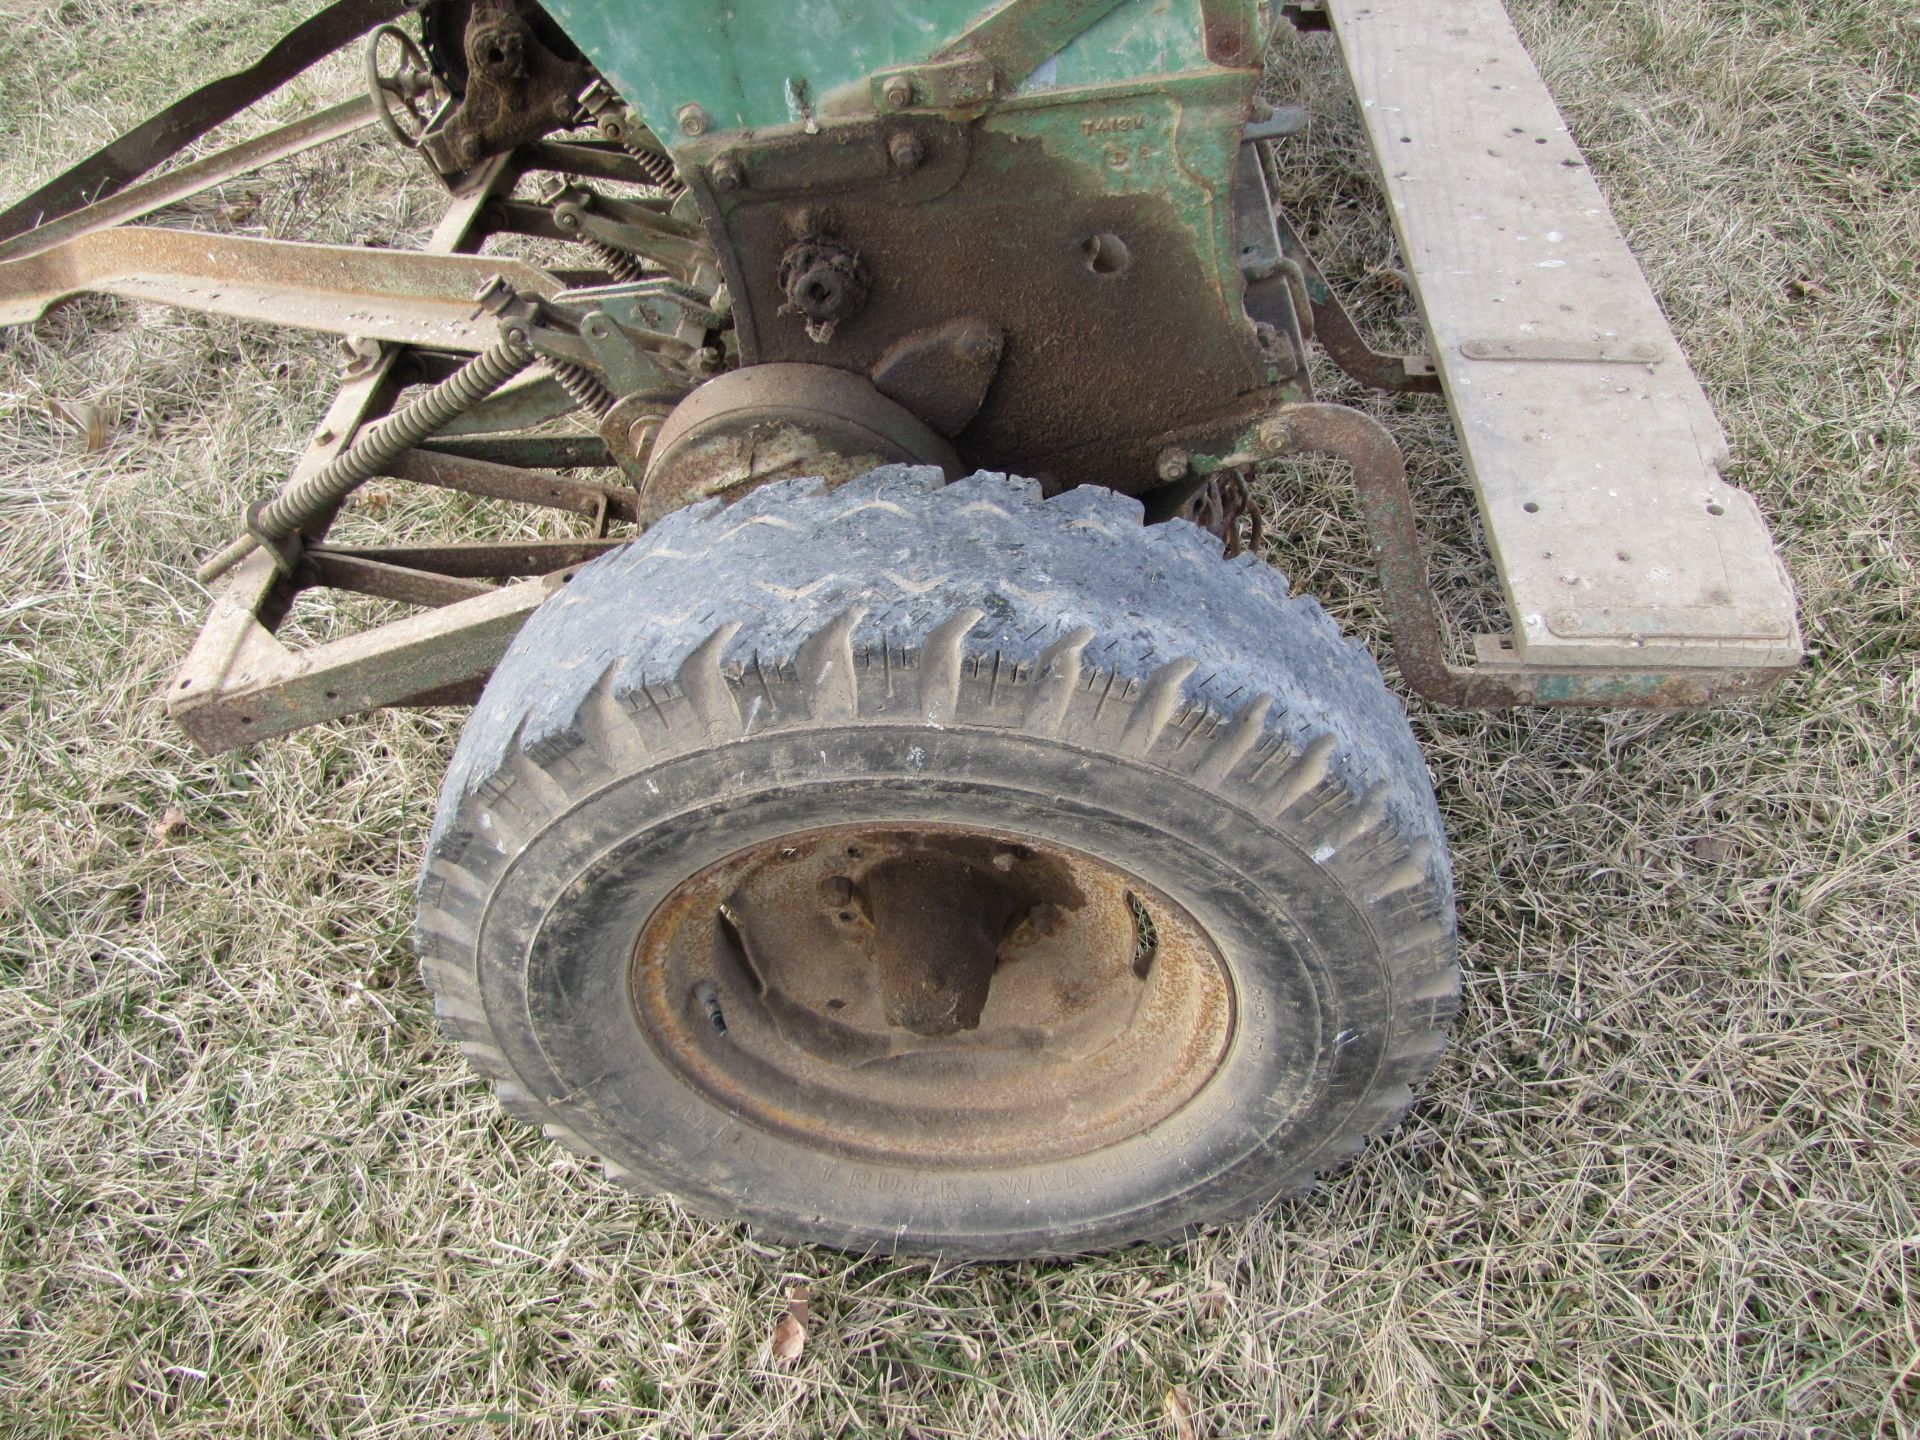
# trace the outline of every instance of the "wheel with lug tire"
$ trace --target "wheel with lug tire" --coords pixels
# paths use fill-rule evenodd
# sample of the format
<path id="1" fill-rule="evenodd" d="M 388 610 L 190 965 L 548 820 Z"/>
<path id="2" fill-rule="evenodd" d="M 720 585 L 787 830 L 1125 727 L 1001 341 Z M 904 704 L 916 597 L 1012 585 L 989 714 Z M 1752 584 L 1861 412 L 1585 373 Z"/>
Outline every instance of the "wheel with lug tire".
<path id="1" fill-rule="evenodd" d="M 836 489 L 795 481 L 682 511 L 583 571 L 530 621 L 496 671 L 453 757 L 421 882 L 418 940 L 439 1016 L 509 1109 L 633 1185 L 787 1242 L 983 1258 L 1070 1254 L 1179 1233 L 1300 1193 L 1398 1122 L 1442 1048 L 1459 993 L 1448 860 L 1432 789 L 1402 710 L 1368 654 L 1268 568 L 1181 521 L 1144 529 L 1136 501 L 1086 488 L 1044 500 L 1036 484 L 984 474 L 943 487 L 936 471 L 889 467 Z"/>

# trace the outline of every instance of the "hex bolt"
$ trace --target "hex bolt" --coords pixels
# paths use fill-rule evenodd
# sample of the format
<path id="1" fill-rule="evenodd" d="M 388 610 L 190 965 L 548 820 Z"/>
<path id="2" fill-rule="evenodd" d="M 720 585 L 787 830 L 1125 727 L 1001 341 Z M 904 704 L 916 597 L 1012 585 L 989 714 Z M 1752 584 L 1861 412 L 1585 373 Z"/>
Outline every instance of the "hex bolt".
<path id="1" fill-rule="evenodd" d="M 899 131 L 890 138 L 888 146 L 890 158 L 898 169 L 908 171 L 918 168 L 925 159 L 925 148 L 920 139 L 910 131 Z"/>
<path id="2" fill-rule="evenodd" d="M 728 156 L 715 160 L 709 168 L 709 176 L 714 189 L 724 191 L 731 191 L 739 188 L 744 183 L 744 174 L 738 159 Z"/>
<path id="3" fill-rule="evenodd" d="M 1174 482 L 1185 478 L 1189 475 L 1191 468 L 1190 457 L 1186 451 L 1177 447 L 1171 447 L 1160 453 L 1157 466 L 1159 477 L 1166 482 Z"/>
<path id="4" fill-rule="evenodd" d="M 819 887 L 819 893 L 822 900 L 831 907 L 841 907 L 851 903 L 855 890 L 852 880 L 845 876 L 832 876 L 821 880 Z"/>
<path id="5" fill-rule="evenodd" d="M 706 133 L 710 122 L 707 113 L 697 104 L 690 103 L 681 107 L 677 112 L 677 121 L 682 132 L 689 136 L 697 137 Z"/>
<path id="6" fill-rule="evenodd" d="M 1289 449 L 1292 443 L 1292 433 L 1290 428 L 1284 421 L 1271 420 L 1261 423 L 1258 434 L 1261 445 L 1270 453 L 1278 454 Z"/>
<path id="7" fill-rule="evenodd" d="M 894 109 L 904 109 L 913 104 L 915 99 L 915 88 L 911 80 L 903 75 L 894 75 L 885 81 L 882 88 L 882 96 L 888 106 Z"/>

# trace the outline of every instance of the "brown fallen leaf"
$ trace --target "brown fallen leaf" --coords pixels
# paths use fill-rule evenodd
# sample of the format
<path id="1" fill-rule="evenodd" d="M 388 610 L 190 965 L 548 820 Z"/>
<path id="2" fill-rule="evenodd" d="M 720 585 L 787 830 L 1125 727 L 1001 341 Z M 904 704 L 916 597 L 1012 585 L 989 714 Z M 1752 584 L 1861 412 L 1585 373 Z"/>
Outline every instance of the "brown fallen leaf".
<path id="1" fill-rule="evenodd" d="M 159 819 L 149 826 L 149 834 L 156 843 L 164 844 L 170 841 L 175 834 L 187 825 L 187 816 L 176 807 L 168 807 Z"/>
<path id="2" fill-rule="evenodd" d="M 777 1360 L 791 1362 L 801 1357 L 806 1342 L 809 1317 L 808 1301 L 813 1297 L 811 1285 L 801 1282 L 789 1286 L 787 1313 L 781 1317 L 774 1330 L 771 1346 L 773 1357 Z"/>
<path id="3" fill-rule="evenodd" d="M 106 406 L 84 401 L 74 401 L 66 404 L 48 397 L 42 402 L 50 415 L 73 428 L 81 436 L 85 452 L 91 454 L 104 449 L 108 441 L 112 417 Z"/>
<path id="4" fill-rule="evenodd" d="M 1176 1440 L 1199 1440 L 1193 1416 L 1193 1405 L 1184 1385 L 1175 1385 L 1168 1390 L 1164 1400 Z"/>

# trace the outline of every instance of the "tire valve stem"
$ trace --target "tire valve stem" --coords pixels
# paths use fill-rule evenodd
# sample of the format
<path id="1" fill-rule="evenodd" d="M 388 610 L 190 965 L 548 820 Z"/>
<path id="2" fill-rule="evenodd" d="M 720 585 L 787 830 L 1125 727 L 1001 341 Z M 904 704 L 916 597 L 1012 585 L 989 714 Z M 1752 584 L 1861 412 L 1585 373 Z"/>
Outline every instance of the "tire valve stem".
<path id="1" fill-rule="evenodd" d="M 694 997 L 700 1004 L 713 1028 L 718 1035 L 724 1036 L 729 1032 L 723 1011 L 719 1001 L 717 988 L 711 981 L 702 981 L 695 986 L 693 992 Z"/>

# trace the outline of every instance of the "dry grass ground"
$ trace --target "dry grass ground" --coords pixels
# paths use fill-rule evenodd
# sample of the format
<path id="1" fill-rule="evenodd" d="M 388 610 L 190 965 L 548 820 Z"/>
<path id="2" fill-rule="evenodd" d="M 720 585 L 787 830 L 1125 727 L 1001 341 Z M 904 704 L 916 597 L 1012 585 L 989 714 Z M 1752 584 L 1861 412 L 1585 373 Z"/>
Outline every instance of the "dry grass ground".
<path id="1" fill-rule="evenodd" d="M 436 1030 L 407 945 L 412 874 L 457 715 L 385 716 L 210 762 L 168 727 L 155 697 L 201 615 L 191 566 L 298 449 L 336 371 L 322 344 L 101 303 L 0 338 L 0 1430 L 19 1436 L 1172 1436 L 1163 1396 L 1184 1385 L 1201 1435 L 1919 1436 L 1920 950 L 1920 437 L 1920 34 L 1904 0 L 1515 0 L 1516 14 L 1700 369 L 1800 586 L 1813 662 L 1761 707 L 1678 717 L 1417 713 L 1457 846 L 1468 997 L 1454 1049 L 1403 1132 L 1308 1202 L 1219 1235 L 1072 1264 L 952 1269 L 772 1250 L 614 1189 L 540 1138 L 509 1127 Z M 224 0 L 65 0 L 0 34 L 0 194 L 10 198 L 197 79 L 248 54 L 303 7 Z M 1273 59 L 1278 87 L 1307 89 L 1317 118 L 1282 187 L 1382 338 L 1403 325 L 1404 289 L 1327 42 L 1287 41 Z M 372 144 L 233 191 L 200 220 L 260 233 L 382 238 L 420 230 L 430 203 Z M 1278 478 L 1277 559 L 1367 628 L 1364 553 L 1335 483 L 1314 475 Z M 1457 465 L 1430 405 L 1399 410 L 1463 602 L 1474 593 Z M 805 1357 L 778 1364 L 768 1343 L 790 1275 L 817 1290 Z"/>

